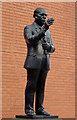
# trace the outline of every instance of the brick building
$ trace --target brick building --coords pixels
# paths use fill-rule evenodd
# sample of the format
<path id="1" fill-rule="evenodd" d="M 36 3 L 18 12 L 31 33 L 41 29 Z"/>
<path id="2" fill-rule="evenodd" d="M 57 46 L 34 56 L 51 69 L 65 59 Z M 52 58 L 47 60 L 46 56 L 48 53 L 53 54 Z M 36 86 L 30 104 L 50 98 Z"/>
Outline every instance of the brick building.
<path id="1" fill-rule="evenodd" d="M 44 105 L 45 109 L 53 115 L 59 115 L 59 117 L 64 118 L 75 118 L 75 3 L 73 2 L 3 2 L 2 5 L 2 117 L 5 118 L 9 118 L 13 117 L 17 114 L 25 114 L 24 109 L 25 101 L 24 103 L 25 96 L 24 96 L 27 77 L 26 71 L 23 67 L 27 52 L 27 46 L 26 46 L 23 34 L 25 25 L 29 25 L 34 21 L 33 14 L 34 10 L 38 7 L 40 7 L 45 8 L 45 9 L 48 14 L 47 18 L 49 18 L 53 17 L 55 20 L 54 24 L 50 29 L 53 41 L 56 49 L 55 53 L 51 54 L 51 68 L 48 74 L 46 83 L 45 94 Z"/>

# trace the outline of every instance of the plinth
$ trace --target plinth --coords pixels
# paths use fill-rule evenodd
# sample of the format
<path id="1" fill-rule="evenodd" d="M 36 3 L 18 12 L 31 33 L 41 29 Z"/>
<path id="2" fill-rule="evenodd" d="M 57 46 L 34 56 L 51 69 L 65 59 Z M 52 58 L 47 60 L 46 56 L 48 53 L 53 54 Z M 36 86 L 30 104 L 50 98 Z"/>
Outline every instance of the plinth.
<path id="1" fill-rule="evenodd" d="M 26 119 L 27 120 L 28 119 L 29 120 L 33 119 L 38 120 L 38 119 L 43 120 L 43 119 L 48 120 L 63 120 L 60 118 L 57 117 L 59 116 L 48 116 L 36 115 L 32 116 L 20 115 L 16 115 L 16 119 L 15 117 L 14 120 L 22 120 Z"/>

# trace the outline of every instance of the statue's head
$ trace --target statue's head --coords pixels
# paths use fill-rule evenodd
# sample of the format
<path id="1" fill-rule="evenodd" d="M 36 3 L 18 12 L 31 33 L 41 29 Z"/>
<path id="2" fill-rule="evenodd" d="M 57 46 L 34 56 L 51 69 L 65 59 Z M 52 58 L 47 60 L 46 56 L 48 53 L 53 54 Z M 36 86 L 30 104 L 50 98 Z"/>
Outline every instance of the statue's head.
<path id="1" fill-rule="evenodd" d="M 45 23 L 47 14 L 44 8 L 36 8 L 36 10 L 34 12 L 33 18 L 34 17 L 36 22 L 40 25 L 43 25 Z"/>

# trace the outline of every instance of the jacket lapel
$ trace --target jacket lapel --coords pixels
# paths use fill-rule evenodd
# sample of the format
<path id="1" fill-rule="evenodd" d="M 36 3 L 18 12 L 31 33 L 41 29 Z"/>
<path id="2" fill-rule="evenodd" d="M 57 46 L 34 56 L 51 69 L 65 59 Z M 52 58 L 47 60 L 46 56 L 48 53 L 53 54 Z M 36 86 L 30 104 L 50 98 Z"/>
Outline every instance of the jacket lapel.
<path id="1" fill-rule="evenodd" d="M 32 23 L 34 24 L 35 30 L 37 32 L 39 32 L 41 28 L 36 22 Z"/>

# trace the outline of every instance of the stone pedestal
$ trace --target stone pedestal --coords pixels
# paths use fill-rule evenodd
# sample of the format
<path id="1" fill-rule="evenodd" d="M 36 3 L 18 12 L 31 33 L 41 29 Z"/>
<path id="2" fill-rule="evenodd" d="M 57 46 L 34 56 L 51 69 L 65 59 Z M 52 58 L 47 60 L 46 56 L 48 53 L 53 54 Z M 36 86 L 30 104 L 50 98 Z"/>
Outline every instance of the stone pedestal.
<path id="1" fill-rule="evenodd" d="M 26 119 L 30 120 L 34 119 L 35 120 L 39 120 L 37 119 L 44 120 L 42 119 L 49 120 L 63 120 L 60 118 L 57 117 L 59 116 L 46 116 L 38 115 L 32 116 L 20 115 L 16 115 L 16 119 L 15 117 L 14 120 L 24 120 L 24 119 L 28 120 Z"/>
<path id="2" fill-rule="evenodd" d="M 44 118 L 44 120 L 77 120 L 76 118 Z M 33 119 L 27 118 L 3 118 L 0 120 L 31 120 Z M 42 118 L 39 120 L 43 120 L 43 118 Z M 38 120 L 38 119 L 34 119 L 34 120 Z"/>

